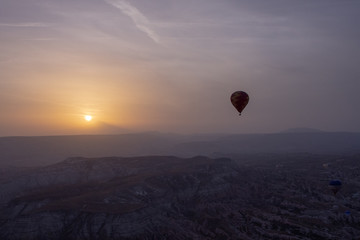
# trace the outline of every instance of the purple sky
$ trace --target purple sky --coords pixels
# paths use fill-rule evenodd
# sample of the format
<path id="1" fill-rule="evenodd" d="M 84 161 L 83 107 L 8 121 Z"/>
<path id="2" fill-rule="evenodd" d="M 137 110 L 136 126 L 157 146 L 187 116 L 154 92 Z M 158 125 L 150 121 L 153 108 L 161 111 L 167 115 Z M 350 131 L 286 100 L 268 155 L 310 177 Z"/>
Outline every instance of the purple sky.
<path id="1" fill-rule="evenodd" d="M 164 132 L 191 133 L 219 132 L 226 133 L 252 133 L 275 132 L 294 127 L 316 128 L 327 131 L 360 131 L 360 65 L 360 1 L 356 0 L 226 0 L 222 1 L 216 0 L 134 0 L 130 1 L 110 0 L 0 0 L 0 136 L 105 133 L 114 133 L 155 130 Z M 246 91 L 250 97 L 249 104 L 240 118 L 229 101 L 231 93 L 238 90 Z M 85 122 L 83 115 L 93 115 L 93 121 Z"/>

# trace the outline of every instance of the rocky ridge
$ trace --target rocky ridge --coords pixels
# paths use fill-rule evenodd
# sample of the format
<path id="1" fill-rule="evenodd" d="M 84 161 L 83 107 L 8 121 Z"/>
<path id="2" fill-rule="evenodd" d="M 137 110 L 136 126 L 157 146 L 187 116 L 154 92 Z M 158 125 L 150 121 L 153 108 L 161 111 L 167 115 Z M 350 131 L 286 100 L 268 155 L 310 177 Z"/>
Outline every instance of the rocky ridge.
<path id="1" fill-rule="evenodd" d="M 360 217 L 358 213 L 360 209 L 360 176 L 359 156 L 348 156 L 344 158 L 304 154 L 266 157 L 266 162 L 255 159 L 239 159 L 231 160 L 227 158 L 211 159 L 206 157 L 180 158 L 168 156 L 158 156 L 123 158 L 118 157 L 98 158 L 71 158 L 53 165 L 21 171 L 0 181 L 0 240 L 41 239 L 166 239 L 358 239 L 360 235 Z M 328 190 L 324 178 L 334 174 L 342 178 L 346 184 L 338 196 L 333 196 Z"/>

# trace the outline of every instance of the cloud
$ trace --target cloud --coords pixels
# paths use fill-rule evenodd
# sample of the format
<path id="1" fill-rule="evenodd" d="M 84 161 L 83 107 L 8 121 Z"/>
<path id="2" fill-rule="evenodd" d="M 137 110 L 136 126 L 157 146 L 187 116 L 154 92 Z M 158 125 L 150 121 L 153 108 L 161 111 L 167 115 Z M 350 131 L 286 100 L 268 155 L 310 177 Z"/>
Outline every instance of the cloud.
<path id="1" fill-rule="evenodd" d="M 53 41 L 57 39 L 55 38 L 29 38 L 24 40 L 33 41 Z"/>
<path id="2" fill-rule="evenodd" d="M 5 64 L 6 64 L 10 63 L 14 61 L 14 59 L 7 59 L 3 60 L 0 60 L 0 65 Z"/>
<path id="3" fill-rule="evenodd" d="M 48 27 L 49 25 L 44 23 L 38 22 L 25 22 L 23 23 L 0 23 L 0 27 Z"/>
<path id="4" fill-rule="evenodd" d="M 126 15 L 130 17 L 134 22 L 136 26 L 139 30 L 143 32 L 156 43 L 160 43 L 160 41 L 159 37 L 149 26 L 150 22 L 149 21 L 139 10 L 128 3 L 124 1 L 114 0 L 104 0 L 104 1 L 113 6 L 119 9 Z"/>

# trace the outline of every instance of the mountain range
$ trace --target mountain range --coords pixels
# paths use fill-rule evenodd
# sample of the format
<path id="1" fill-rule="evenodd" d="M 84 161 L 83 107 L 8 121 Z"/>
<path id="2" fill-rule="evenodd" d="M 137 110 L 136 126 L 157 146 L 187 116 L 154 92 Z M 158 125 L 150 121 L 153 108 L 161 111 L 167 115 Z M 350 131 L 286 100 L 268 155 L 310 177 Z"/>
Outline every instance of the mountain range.
<path id="1" fill-rule="evenodd" d="M 360 152 L 360 133 L 308 131 L 292 131 L 288 132 L 269 134 L 241 134 L 185 135 L 154 133 L 144 133 L 113 135 L 90 135 L 68 136 L 22 137 L 0 137 L 0 166 L 43 166 L 56 163 L 65 159 L 78 156 L 87 157 L 122 156 L 122 157 L 154 155 L 171 155 L 181 157 L 189 157 L 200 155 L 211 157 L 232 157 L 245 154 L 288 153 L 342 154 L 354 154 Z"/>

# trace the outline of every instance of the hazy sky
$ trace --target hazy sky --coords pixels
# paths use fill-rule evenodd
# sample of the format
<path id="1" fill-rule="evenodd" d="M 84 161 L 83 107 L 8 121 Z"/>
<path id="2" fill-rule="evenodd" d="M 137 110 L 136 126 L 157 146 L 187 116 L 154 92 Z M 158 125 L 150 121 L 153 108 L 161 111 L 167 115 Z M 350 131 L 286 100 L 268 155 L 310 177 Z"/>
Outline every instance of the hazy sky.
<path id="1" fill-rule="evenodd" d="M 165 132 L 192 133 L 216 132 L 237 133 L 275 132 L 294 127 L 307 127 L 330 131 L 360 131 L 360 0 L 150 0 L 0 0 L 0 136 L 19 135 L 42 135 L 96 133 L 118 133 L 124 131 L 140 131 L 155 130 Z M 230 102 L 230 94 L 237 90 L 246 91 L 250 97 L 250 102 L 240 118 Z M 87 123 L 82 117 L 87 114 L 93 116 L 93 121 Z"/>

